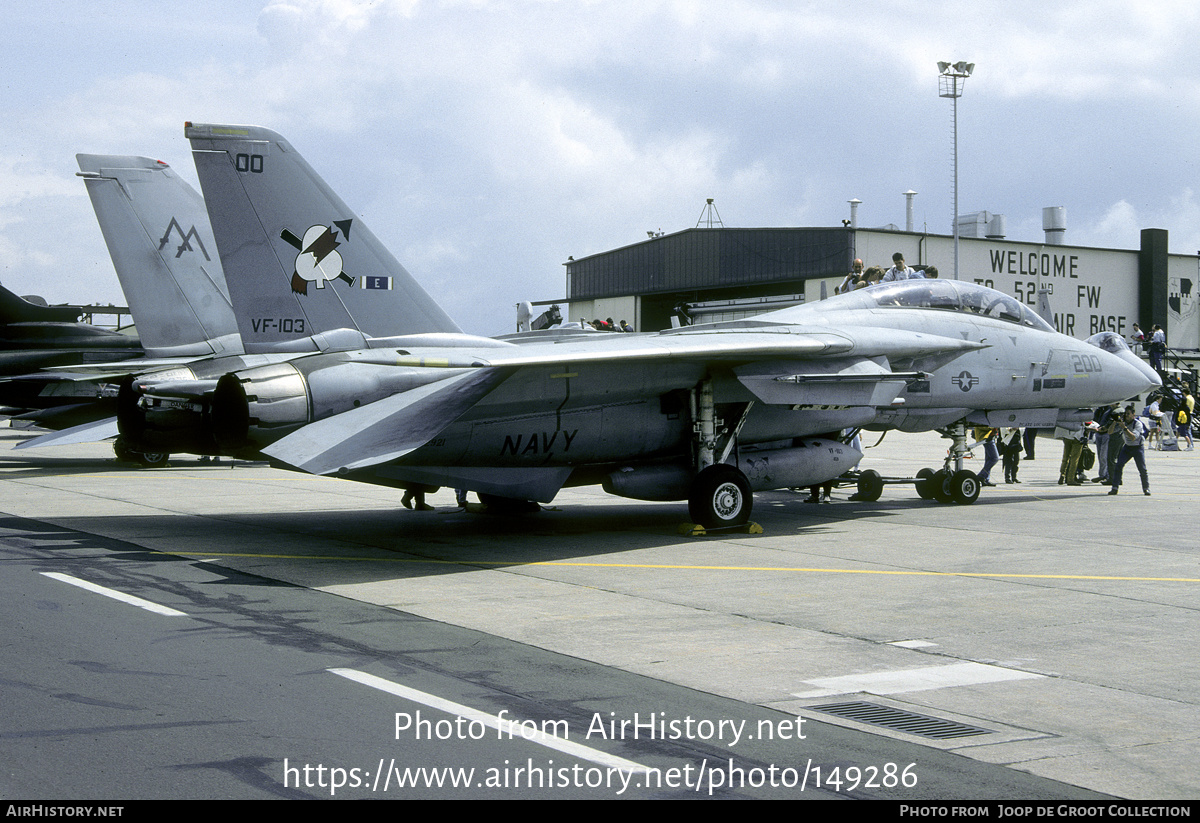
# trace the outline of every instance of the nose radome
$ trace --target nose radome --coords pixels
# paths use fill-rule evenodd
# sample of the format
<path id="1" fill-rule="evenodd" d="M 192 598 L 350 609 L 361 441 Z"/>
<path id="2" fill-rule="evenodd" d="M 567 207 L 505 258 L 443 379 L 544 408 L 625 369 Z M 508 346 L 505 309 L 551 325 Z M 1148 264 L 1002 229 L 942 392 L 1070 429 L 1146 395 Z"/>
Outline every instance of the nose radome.
<path id="1" fill-rule="evenodd" d="M 1125 368 L 1121 374 L 1122 385 L 1125 389 L 1124 397 L 1132 397 L 1162 385 L 1161 377 L 1144 361 L 1139 358 L 1130 351 L 1126 351 L 1115 355 L 1122 363 Z"/>
<path id="2" fill-rule="evenodd" d="M 1106 383 L 1114 395 L 1121 395 L 1111 399 L 1125 399 L 1152 389 L 1162 384 L 1160 376 L 1144 361 L 1132 352 L 1122 337 L 1115 332 L 1103 332 L 1089 337 L 1086 343 L 1100 349 L 1120 363 L 1114 363 L 1111 359 L 1107 361 L 1112 364 L 1109 368 L 1110 378 Z"/>

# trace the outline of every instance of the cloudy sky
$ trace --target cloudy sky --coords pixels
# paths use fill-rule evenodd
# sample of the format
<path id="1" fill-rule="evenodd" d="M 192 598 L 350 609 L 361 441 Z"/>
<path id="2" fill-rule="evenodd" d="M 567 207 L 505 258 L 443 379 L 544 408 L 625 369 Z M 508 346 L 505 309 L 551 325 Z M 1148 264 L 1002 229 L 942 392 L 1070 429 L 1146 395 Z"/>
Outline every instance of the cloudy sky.
<path id="1" fill-rule="evenodd" d="M 847 199 L 861 199 L 860 225 L 904 224 L 904 190 L 915 189 L 917 226 L 948 235 L 952 213 L 951 101 L 938 97 L 937 61 L 977 63 L 959 105 L 960 210 L 1006 214 L 1009 239 L 1039 241 L 1042 206 L 1065 206 L 1070 244 L 1136 249 L 1141 227 L 1167 228 L 1172 253 L 1200 250 L 1196 137 L 1200 129 L 1200 5 L 1192 0 L 974 3 L 771 0 L 325 0 L 172 2 L 47 0 L 8 8 L 0 131 L 0 283 L 22 294 L 39 293 L 52 302 L 124 302 L 75 163 L 76 152 L 148 155 L 165 161 L 196 186 L 183 121 L 264 125 L 283 133 L 466 330 L 490 335 L 512 329 L 515 301 L 562 297 L 565 260 L 694 226 L 710 196 L 727 226 L 830 226 L 848 216 Z"/>

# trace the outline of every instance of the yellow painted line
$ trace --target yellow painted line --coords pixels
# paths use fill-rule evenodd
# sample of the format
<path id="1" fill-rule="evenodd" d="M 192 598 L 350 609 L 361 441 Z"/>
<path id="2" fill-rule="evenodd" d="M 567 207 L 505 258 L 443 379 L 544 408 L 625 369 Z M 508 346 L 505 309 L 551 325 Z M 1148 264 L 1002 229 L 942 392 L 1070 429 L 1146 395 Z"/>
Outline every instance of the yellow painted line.
<path id="1" fill-rule="evenodd" d="M 464 566 L 563 567 L 698 571 L 734 571 L 808 573 L 981 578 L 1078 580 L 1100 581 L 1200 583 L 1200 578 L 1144 577 L 1121 576 L 951 572 L 886 570 L 863 570 L 820 568 L 786 567 L 707 566 L 693 565 L 544 561 L 517 563 L 511 561 L 463 560 L 447 560 L 412 558 L 368 557 L 216 552 L 182 550 L 168 553 L 186 556 L 269 559 L 355 561 Z"/>

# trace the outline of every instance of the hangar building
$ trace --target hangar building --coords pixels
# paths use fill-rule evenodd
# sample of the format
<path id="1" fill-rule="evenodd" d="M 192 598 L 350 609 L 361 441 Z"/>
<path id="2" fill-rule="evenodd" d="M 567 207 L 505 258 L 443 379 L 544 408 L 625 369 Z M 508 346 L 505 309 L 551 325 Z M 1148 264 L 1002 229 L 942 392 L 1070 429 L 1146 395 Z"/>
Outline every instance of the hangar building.
<path id="1" fill-rule="evenodd" d="M 858 256 L 868 266 L 890 267 L 893 252 L 903 252 L 907 263 L 936 265 L 942 278 L 953 277 L 953 236 L 890 229 L 863 229 L 851 225 L 825 228 L 697 228 L 655 236 L 628 246 L 567 261 L 564 320 L 604 318 L 626 319 L 640 332 L 670 327 L 677 305 L 687 303 L 694 321 L 730 319 L 821 297 L 822 286 L 831 295 Z M 1011 241 L 1001 236 L 972 236 L 976 221 L 983 233 L 998 222 L 979 220 L 974 215 L 960 218 L 960 279 L 978 282 L 1005 292 L 1035 308 L 1039 289 L 1046 287 L 1058 330 L 1081 339 L 1108 329 L 1128 336 L 1135 322 L 1145 331 L 1162 324 L 1172 349 L 1200 349 L 1200 324 L 1195 289 L 1200 276 L 1200 256 L 1168 254 L 1166 229 L 1143 229 L 1140 248 L 1128 250 L 1061 245 L 1062 229 L 1047 224 L 1046 243 Z"/>

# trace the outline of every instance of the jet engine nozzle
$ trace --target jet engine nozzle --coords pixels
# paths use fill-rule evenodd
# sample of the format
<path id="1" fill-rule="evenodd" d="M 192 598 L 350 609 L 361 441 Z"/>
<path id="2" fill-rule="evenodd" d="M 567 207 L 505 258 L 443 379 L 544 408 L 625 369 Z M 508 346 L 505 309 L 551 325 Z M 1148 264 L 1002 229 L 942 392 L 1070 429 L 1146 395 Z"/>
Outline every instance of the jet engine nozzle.
<path id="1" fill-rule="evenodd" d="M 300 425 L 311 422 L 311 407 L 307 382 L 297 369 L 289 363 L 280 363 L 225 375 L 219 379 L 213 395 L 210 420 L 213 439 L 224 453 L 235 453 L 246 448 L 267 445 Z"/>
<path id="2" fill-rule="evenodd" d="M 257 450 L 273 443 L 300 426 L 330 417 L 424 385 L 446 379 L 463 369 L 419 366 L 399 366 L 389 362 L 366 362 L 341 354 L 329 354 L 229 373 L 218 380 L 211 401 L 210 426 L 213 439 L 224 453 L 235 454 L 248 449 Z"/>
<path id="3" fill-rule="evenodd" d="M 190 369 L 178 368 L 139 378 L 128 376 L 120 382 L 117 399 L 117 415 L 118 429 L 125 445 L 137 452 L 185 452 L 199 454 L 214 454 L 216 449 L 205 429 L 204 420 L 205 391 L 212 385 L 198 380 Z M 171 391 L 160 391 L 169 386 Z"/>
<path id="4" fill-rule="evenodd" d="M 135 379 L 134 375 L 127 375 L 121 381 L 118 388 L 117 405 L 118 430 L 123 438 L 128 442 L 139 442 L 146 425 L 144 410 L 140 407 L 141 392 L 134 388 Z"/>

